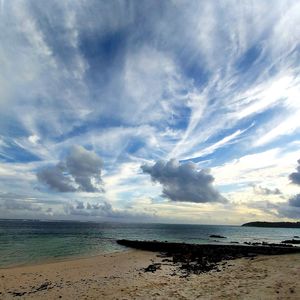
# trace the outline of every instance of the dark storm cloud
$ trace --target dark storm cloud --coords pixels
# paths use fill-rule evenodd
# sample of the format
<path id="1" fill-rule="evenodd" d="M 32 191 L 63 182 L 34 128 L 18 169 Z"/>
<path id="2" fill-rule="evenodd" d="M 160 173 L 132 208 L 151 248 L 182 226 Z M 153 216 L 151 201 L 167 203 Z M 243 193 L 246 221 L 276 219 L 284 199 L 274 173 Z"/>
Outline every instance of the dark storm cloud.
<path id="1" fill-rule="evenodd" d="M 293 219 L 295 219 L 299 220 L 300 216 L 300 205 L 296 206 L 297 205 L 291 205 L 290 201 L 288 206 L 286 203 L 279 204 L 277 209 L 277 213 L 279 217 L 285 217 Z"/>
<path id="2" fill-rule="evenodd" d="M 299 207 L 300 209 L 300 194 L 298 194 L 289 199 L 289 205 L 295 207 Z"/>
<path id="3" fill-rule="evenodd" d="M 180 201 L 200 203 L 213 202 L 225 202 L 227 201 L 213 186 L 214 177 L 209 172 L 209 170 L 198 170 L 197 165 L 191 162 L 181 164 L 174 159 L 167 162 L 161 161 L 156 162 L 153 166 L 147 165 L 142 165 L 141 168 L 144 173 L 150 175 L 152 180 L 161 184 L 163 188 L 163 196 L 173 201 Z"/>
<path id="4" fill-rule="evenodd" d="M 288 210 L 288 211 L 290 215 L 291 213 L 292 217 L 299 218 L 300 216 L 300 194 L 297 194 L 289 199 L 288 202 L 289 209 Z M 292 183 L 299 185 L 300 185 L 300 159 L 296 162 L 298 162 L 298 165 L 296 169 L 297 171 L 290 174 L 289 177 Z"/>
<path id="5" fill-rule="evenodd" d="M 101 176 L 102 160 L 93 152 L 87 150 L 80 146 L 73 146 L 71 150 L 65 159 L 54 166 L 47 167 L 39 171 L 37 175 L 38 180 L 52 189 L 59 192 L 73 192 L 77 191 L 92 192 L 104 191 L 97 186 L 102 183 Z"/>
<path id="6" fill-rule="evenodd" d="M 292 173 L 289 175 L 289 179 L 290 179 L 292 183 L 299 185 L 300 185 L 300 159 L 296 162 L 298 162 L 298 165 L 296 169 L 297 171 Z"/>
<path id="7" fill-rule="evenodd" d="M 261 195 L 279 195 L 283 194 L 281 192 L 278 188 L 272 189 L 267 188 L 265 187 L 257 186 L 253 186 L 253 189 L 254 193 Z"/>

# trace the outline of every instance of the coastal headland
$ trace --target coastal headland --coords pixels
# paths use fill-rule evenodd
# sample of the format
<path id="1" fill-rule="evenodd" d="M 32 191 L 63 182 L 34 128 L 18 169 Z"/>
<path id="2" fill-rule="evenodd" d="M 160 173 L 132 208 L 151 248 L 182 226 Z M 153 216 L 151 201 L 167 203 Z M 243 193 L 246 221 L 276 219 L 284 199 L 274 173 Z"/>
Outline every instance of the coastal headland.
<path id="1" fill-rule="evenodd" d="M 255 222 L 249 222 L 242 225 L 242 226 L 247 227 L 263 227 L 280 228 L 300 228 L 300 222 L 269 222 L 261 221 L 257 221 Z"/>

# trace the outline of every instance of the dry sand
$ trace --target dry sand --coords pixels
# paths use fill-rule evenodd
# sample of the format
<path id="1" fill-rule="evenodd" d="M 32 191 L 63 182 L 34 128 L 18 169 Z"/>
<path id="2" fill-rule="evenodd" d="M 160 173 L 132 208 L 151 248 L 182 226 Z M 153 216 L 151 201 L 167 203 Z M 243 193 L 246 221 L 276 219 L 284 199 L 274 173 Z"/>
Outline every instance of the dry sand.
<path id="1" fill-rule="evenodd" d="M 201 275 L 192 275 L 187 278 L 182 278 L 178 275 L 172 276 L 177 267 L 167 263 L 154 273 L 146 273 L 141 269 L 146 267 L 152 262 L 161 262 L 162 258 L 157 257 L 157 253 L 133 250 L 131 251 L 68 261 L 50 263 L 39 265 L 0 269 L 0 299 L 300 299 L 300 254 L 296 254 L 276 256 L 259 256 L 253 259 L 244 258 L 228 262 L 221 272 L 212 271 Z"/>

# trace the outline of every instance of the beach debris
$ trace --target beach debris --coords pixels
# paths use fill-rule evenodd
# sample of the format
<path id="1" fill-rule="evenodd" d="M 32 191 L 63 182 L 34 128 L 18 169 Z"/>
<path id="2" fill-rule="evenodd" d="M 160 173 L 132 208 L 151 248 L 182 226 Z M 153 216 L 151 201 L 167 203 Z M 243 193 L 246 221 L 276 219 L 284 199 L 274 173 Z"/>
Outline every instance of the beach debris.
<path id="1" fill-rule="evenodd" d="M 211 235 L 208 237 L 215 238 L 222 238 L 222 239 L 227 237 L 219 235 L 217 235 L 211 234 L 213 235 Z"/>

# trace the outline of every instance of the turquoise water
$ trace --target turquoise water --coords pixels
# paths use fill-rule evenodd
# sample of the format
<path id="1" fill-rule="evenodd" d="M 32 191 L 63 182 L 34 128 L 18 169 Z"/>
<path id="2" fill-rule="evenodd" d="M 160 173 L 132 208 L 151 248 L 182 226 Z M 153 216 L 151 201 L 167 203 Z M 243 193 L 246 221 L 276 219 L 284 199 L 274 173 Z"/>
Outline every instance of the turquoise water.
<path id="1" fill-rule="evenodd" d="M 300 236 L 300 229 L 274 228 L 263 228 L 232 226 L 206 225 L 150 224 L 97 223 L 87 222 L 59 222 L 0 220 L 0 266 L 3 267 L 7 266 L 29 264 L 62 259 L 72 257 L 81 257 L 126 250 L 127 249 L 115 243 L 117 239 L 123 239 L 154 240 L 193 243 L 213 243 L 224 242 L 228 243 L 235 241 L 242 243 L 245 242 L 258 242 L 262 241 L 273 242 L 280 242 L 285 239 L 290 239 L 297 235 Z M 208 236 L 212 234 L 225 236 L 228 238 L 217 241 Z"/>

